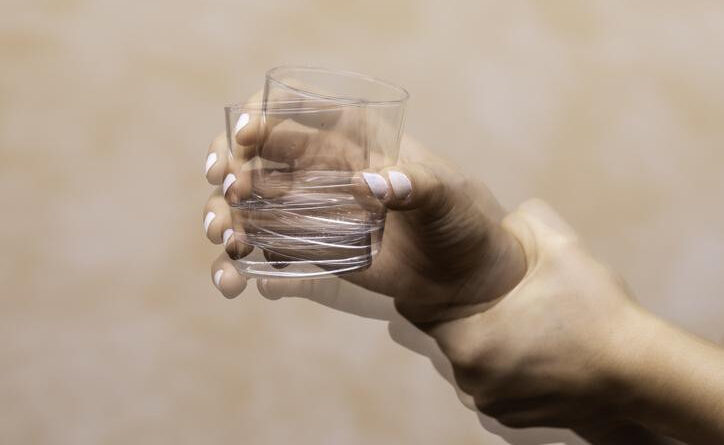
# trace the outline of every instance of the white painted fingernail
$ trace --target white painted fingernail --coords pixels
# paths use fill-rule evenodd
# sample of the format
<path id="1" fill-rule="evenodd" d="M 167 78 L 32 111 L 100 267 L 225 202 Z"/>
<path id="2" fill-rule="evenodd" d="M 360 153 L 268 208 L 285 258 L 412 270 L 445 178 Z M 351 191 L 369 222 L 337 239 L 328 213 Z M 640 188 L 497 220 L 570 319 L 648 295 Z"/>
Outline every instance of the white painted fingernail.
<path id="1" fill-rule="evenodd" d="M 387 183 L 385 179 L 380 175 L 375 173 L 363 172 L 363 177 L 369 188 L 372 193 L 380 200 L 384 198 L 387 193 L 388 189 Z"/>
<path id="2" fill-rule="evenodd" d="M 250 119 L 249 115 L 248 113 L 244 113 L 239 116 L 239 117 L 235 126 L 235 133 L 237 133 L 242 129 L 249 123 Z"/>
<path id="3" fill-rule="evenodd" d="M 233 234 L 233 230 L 231 229 L 226 229 L 223 233 L 222 238 L 223 236 L 223 243 L 225 247 Z"/>
<path id="4" fill-rule="evenodd" d="M 206 233 L 208 233 L 208 229 L 210 225 L 213 221 L 217 215 L 213 212 L 208 212 L 205 216 L 203 225 L 204 225 L 205 234 Z"/>
<path id="5" fill-rule="evenodd" d="M 396 198 L 399 200 L 403 200 L 407 198 L 410 194 L 412 190 L 412 185 L 410 179 L 403 173 L 391 170 L 388 174 L 391 186 Z"/>
<path id="6" fill-rule="evenodd" d="M 225 178 L 223 182 L 223 188 L 222 186 L 223 195 L 226 195 L 226 193 L 229 188 L 236 180 L 237 179 L 235 175 L 230 173 Z"/>
<path id="7" fill-rule="evenodd" d="M 208 155 L 205 166 L 205 175 L 208 175 L 208 173 L 211 167 L 217 162 L 218 158 L 216 153 L 214 152 L 213 152 Z"/>
<path id="8" fill-rule="evenodd" d="M 217 288 L 220 288 L 220 283 L 224 272 L 223 269 L 218 269 L 214 274 L 213 279 L 214 283 Z"/>

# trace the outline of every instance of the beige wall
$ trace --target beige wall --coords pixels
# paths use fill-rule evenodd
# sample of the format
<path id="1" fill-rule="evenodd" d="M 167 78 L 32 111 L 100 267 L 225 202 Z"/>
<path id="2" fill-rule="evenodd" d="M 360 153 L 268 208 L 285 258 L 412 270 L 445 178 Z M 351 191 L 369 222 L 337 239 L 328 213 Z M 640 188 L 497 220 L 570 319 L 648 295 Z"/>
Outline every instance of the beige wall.
<path id="1" fill-rule="evenodd" d="M 211 287 L 208 266 L 217 251 L 201 237 L 201 207 L 209 191 L 201 176 L 206 145 L 223 125 L 222 106 L 258 89 L 265 69 L 283 63 L 304 63 L 367 72 L 406 86 L 412 94 L 407 130 L 462 164 L 467 172 L 485 180 L 509 207 L 534 194 L 550 201 L 578 228 L 596 254 L 622 272 L 646 307 L 714 340 L 724 337 L 724 180 L 724 6 L 721 2 L 611 1 L 380 1 L 211 1 L 9 0 L 0 15 L 0 200 L 2 210 L 0 270 L 0 443 L 300 443 L 505 444 L 497 435 L 485 432 L 427 360 L 390 340 L 386 322 L 343 313 L 303 300 L 264 301 L 253 288 L 241 300 L 225 301 Z M 534 443 L 500 429 L 492 428 L 513 443 Z"/>

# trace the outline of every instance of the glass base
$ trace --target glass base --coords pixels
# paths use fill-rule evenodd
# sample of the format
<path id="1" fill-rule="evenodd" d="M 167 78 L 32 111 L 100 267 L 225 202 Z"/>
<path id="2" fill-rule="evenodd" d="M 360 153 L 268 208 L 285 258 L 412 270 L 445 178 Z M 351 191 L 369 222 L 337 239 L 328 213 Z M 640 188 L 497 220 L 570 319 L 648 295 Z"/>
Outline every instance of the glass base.
<path id="1" fill-rule="evenodd" d="M 241 274 L 255 278 L 287 278 L 306 279 L 331 278 L 353 272 L 363 270 L 369 267 L 372 261 L 373 255 L 369 254 L 357 257 L 340 260 L 304 260 L 278 261 L 268 260 L 259 249 L 255 248 L 250 254 L 243 258 L 234 261 L 234 265 Z"/>

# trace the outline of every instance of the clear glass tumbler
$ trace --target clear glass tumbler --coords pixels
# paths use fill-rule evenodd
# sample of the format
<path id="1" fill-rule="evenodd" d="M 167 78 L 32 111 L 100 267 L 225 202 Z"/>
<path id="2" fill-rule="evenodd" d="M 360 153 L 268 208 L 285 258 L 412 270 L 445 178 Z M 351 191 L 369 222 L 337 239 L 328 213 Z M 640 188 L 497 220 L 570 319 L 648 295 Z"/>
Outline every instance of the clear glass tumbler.
<path id="1" fill-rule="evenodd" d="M 408 94 L 404 89 L 360 74 L 302 67 L 278 67 L 267 72 L 263 102 L 226 107 L 227 134 L 238 184 L 233 193 L 227 193 L 236 241 L 244 243 L 246 255 L 234 261 L 239 271 L 251 276 L 304 278 L 331 276 L 363 269 L 370 265 L 380 246 L 385 220 L 385 209 L 369 192 L 360 178 L 361 170 L 377 170 L 396 164 L 404 119 L 404 109 Z"/>

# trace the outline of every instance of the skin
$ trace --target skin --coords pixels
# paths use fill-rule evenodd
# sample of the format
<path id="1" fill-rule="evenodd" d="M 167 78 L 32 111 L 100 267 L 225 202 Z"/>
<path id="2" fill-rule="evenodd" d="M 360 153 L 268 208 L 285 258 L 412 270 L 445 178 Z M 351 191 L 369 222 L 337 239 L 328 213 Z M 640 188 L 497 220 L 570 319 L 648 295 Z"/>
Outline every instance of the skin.
<path id="1" fill-rule="evenodd" d="M 675 328 L 642 309 L 632 299 L 623 281 L 589 255 L 571 228 L 542 201 L 530 201 L 508 215 L 483 184 L 469 180 L 409 137 L 402 137 L 399 165 L 379 172 L 387 184 L 385 194 L 375 197 L 359 174 L 355 176 L 355 194 L 362 203 L 373 202 L 384 206 L 388 211 L 382 247 L 371 268 L 341 277 L 359 286 L 392 297 L 400 314 L 433 338 L 451 362 L 458 386 L 473 397 L 478 409 L 509 427 L 554 426 L 571 428 L 593 443 L 668 443 L 640 426 L 692 443 L 724 443 L 724 353 L 714 345 Z M 243 168 L 257 157 L 292 156 L 307 167 L 314 166 L 315 154 L 339 148 L 340 154 L 324 160 L 335 159 L 341 170 L 356 165 L 356 134 L 346 131 L 344 114 L 335 119 L 336 131 L 331 132 L 288 121 L 276 122 L 271 131 L 252 125 L 237 133 L 233 159 L 229 159 L 226 139 L 219 135 L 209 147 L 219 160 L 206 172 L 210 184 L 219 185 L 230 172 L 238 178 L 224 194 L 217 188 L 203 211 L 217 214 L 206 234 L 213 243 L 221 243 L 224 231 L 233 227 L 234 234 L 212 266 L 211 276 L 223 271 L 217 287 L 229 299 L 243 292 L 247 280 L 234 269 L 231 258 L 240 258 L 251 251 L 244 243 L 243 224 L 236 224 L 227 204 L 248 194 L 255 177 Z M 390 170 L 403 174 L 411 183 L 411 193 L 398 197 L 390 181 Z M 268 143 L 266 154 L 248 148 Z M 260 279 L 262 294 L 270 284 Z M 292 144 L 293 150 L 274 149 Z"/>

